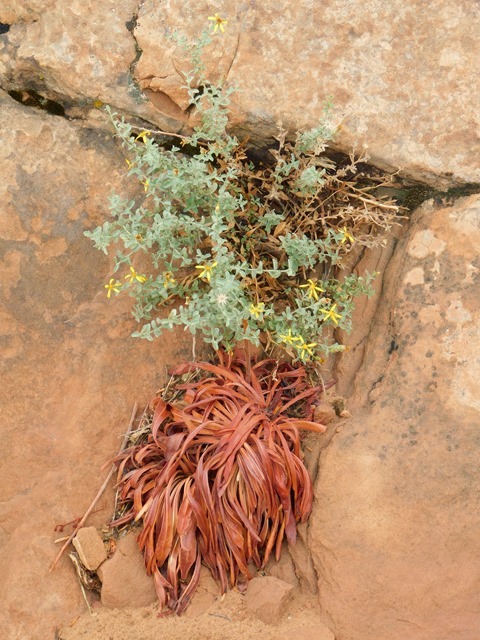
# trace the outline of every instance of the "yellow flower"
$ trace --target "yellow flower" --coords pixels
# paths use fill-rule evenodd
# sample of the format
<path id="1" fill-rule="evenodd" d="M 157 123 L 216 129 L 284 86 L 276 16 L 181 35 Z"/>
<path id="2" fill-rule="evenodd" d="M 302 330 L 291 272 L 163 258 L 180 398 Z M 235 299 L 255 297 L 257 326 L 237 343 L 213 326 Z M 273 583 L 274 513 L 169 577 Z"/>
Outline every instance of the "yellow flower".
<path id="1" fill-rule="evenodd" d="M 335 310 L 337 306 L 337 303 L 336 303 L 332 305 L 332 306 L 329 310 L 327 309 L 320 309 L 320 312 L 324 314 L 323 321 L 330 319 L 333 323 L 338 325 L 338 319 L 342 318 L 341 314 L 336 313 Z"/>
<path id="2" fill-rule="evenodd" d="M 224 25 L 226 25 L 228 21 L 227 20 L 223 20 L 218 14 L 219 13 L 215 13 L 214 16 L 212 16 L 208 17 L 208 20 L 213 21 L 215 23 L 213 28 L 214 34 L 219 28 L 222 33 L 225 30 Z"/>
<path id="3" fill-rule="evenodd" d="M 249 308 L 249 313 L 250 311 L 251 315 L 257 318 L 263 313 L 265 307 L 264 303 L 259 303 L 257 306 L 252 303 Z"/>
<path id="4" fill-rule="evenodd" d="M 125 277 L 126 280 L 129 280 L 130 283 L 133 283 L 134 281 L 135 280 L 142 283 L 146 281 L 147 280 L 146 276 L 137 274 L 137 273 L 133 267 L 134 266 L 130 266 L 130 274 L 127 274 Z"/>
<path id="5" fill-rule="evenodd" d="M 133 164 L 129 159 L 125 158 L 125 162 L 126 162 L 129 169 L 133 167 L 134 166 L 134 162 Z"/>
<path id="6" fill-rule="evenodd" d="M 279 334 L 280 339 L 285 343 L 291 345 L 293 345 L 295 341 L 297 341 L 304 340 L 300 337 L 296 336 L 292 336 L 291 331 L 291 329 L 289 329 L 288 334 L 285 335 Z"/>
<path id="7" fill-rule="evenodd" d="M 141 182 L 142 185 L 144 185 L 144 190 L 146 193 L 149 187 L 149 183 L 150 184 L 148 179 L 144 180 L 146 181 Z"/>
<path id="8" fill-rule="evenodd" d="M 317 343 L 313 343 L 313 342 L 308 344 L 304 341 L 303 337 L 300 336 L 301 344 L 295 346 L 299 349 L 301 358 L 305 358 L 307 353 L 309 356 L 314 356 L 313 347 L 317 346 Z"/>
<path id="9" fill-rule="evenodd" d="M 122 283 L 118 281 L 117 280 L 116 282 L 114 278 L 111 278 L 108 284 L 103 285 L 107 290 L 107 298 L 111 297 L 112 292 L 114 292 L 118 294 L 122 285 Z"/>
<path id="10" fill-rule="evenodd" d="M 195 267 L 197 270 L 201 270 L 197 277 L 200 278 L 205 278 L 209 283 L 211 278 L 211 273 L 213 269 L 218 264 L 215 260 L 211 265 L 199 265 Z"/>
<path id="11" fill-rule="evenodd" d="M 151 135 L 149 131 L 143 130 L 135 139 L 135 141 L 138 141 L 140 139 L 142 140 L 144 144 L 146 144 L 148 136 Z"/>
<path id="12" fill-rule="evenodd" d="M 355 241 L 355 238 L 349 233 L 346 226 L 345 226 L 340 230 L 343 234 L 343 239 L 342 237 L 341 244 L 347 243 L 345 242 L 349 241 L 352 245 Z"/>
<path id="13" fill-rule="evenodd" d="M 164 273 L 164 288 L 166 289 L 171 285 L 173 286 L 176 282 L 175 278 L 173 276 L 172 272 L 168 271 Z"/>
<path id="14" fill-rule="evenodd" d="M 307 288 L 308 298 L 314 298 L 317 302 L 318 300 L 318 293 L 323 293 L 325 290 L 317 286 L 316 281 L 312 280 L 313 279 L 308 279 L 306 284 L 300 285 L 300 288 Z"/>
<path id="15" fill-rule="evenodd" d="M 103 106 L 104 106 L 104 104 L 101 100 L 97 99 L 93 102 L 93 107 L 95 108 L 99 108 Z"/>

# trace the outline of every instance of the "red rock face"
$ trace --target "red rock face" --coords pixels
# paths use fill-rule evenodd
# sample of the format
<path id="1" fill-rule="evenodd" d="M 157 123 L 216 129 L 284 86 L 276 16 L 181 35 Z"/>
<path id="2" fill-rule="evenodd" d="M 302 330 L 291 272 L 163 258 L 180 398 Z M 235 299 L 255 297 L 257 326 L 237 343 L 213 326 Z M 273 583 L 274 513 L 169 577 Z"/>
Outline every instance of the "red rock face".
<path id="1" fill-rule="evenodd" d="M 158 601 L 152 577 L 147 576 L 144 566 L 143 558 L 136 541 L 137 532 L 130 532 L 120 540 L 117 548 L 112 558 L 108 559 L 100 568 L 98 574 L 102 582 L 101 597 L 102 603 L 105 607 L 118 609 L 127 608 L 138 608 L 150 605 Z"/>
<path id="2" fill-rule="evenodd" d="M 43 96 L 62 102 L 72 117 L 85 116 L 96 100 L 148 118 L 154 110 L 147 102 L 141 99 L 129 77 L 129 68 L 136 58 L 135 40 L 128 28 L 137 8 L 137 0 L 122 0 L 115 2 L 111 0 L 61 2 L 54 0 L 27 0 L 20 3 L 15 0 L 6 0 L 0 7 L 0 22 L 10 24 L 8 39 L 4 40 L 0 49 L 0 68 L 3 89 L 33 89 Z M 92 113 L 95 119 L 95 108 Z"/>
<path id="3" fill-rule="evenodd" d="M 473 16 L 468 0 L 444 3 L 434 14 L 425 14 L 423 2 L 365 0 L 359 4 L 332 0 L 314 3 L 246 2 L 224 2 L 217 7 L 220 15 L 228 19 L 224 34 L 217 35 L 204 57 L 209 76 L 214 81 L 223 78 L 236 83 L 242 92 L 235 94 L 233 121 L 241 131 L 264 140 L 276 134 L 278 120 L 293 129 L 316 126 L 322 116 L 324 100 L 331 95 L 336 107 L 335 124 L 343 124 L 335 142 L 344 150 L 365 143 L 376 164 L 390 168 L 402 167 L 402 172 L 438 185 L 446 185 L 452 176 L 468 181 L 480 181 L 478 165 L 479 137 L 474 118 L 476 99 L 471 87 L 476 86 L 478 15 Z M 168 4 L 146 1 L 140 7 L 135 36 L 142 52 L 136 68 L 136 78 L 158 112 L 183 122 L 172 110 L 172 104 L 183 112 L 188 104 L 182 74 L 189 65 L 179 47 L 175 48 L 163 34 L 179 30 L 193 41 L 201 33 L 212 10 L 207 1 L 192 5 L 181 0 L 169 0 Z M 150 97 L 156 93 L 163 99 L 157 103 Z M 448 96 L 438 108 L 438 96 Z"/>
<path id="4" fill-rule="evenodd" d="M 256 617 L 257 617 L 267 624 L 272 624 L 278 622 L 285 610 L 287 604 L 292 595 L 294 588 L 291 584 L 272 576 L 258 577 L 252 579 L 248 586 L 245 599 L 247 609 Z"/>
<path id="5" fill-rule="evenodd" d="M 308 541 L 317 571 L 320 604 L 330 618 L 332 631 L 343 640 L 399 640 L 406 637 L 417 640 L 470 640 L 480 635 L 479 575 L 477 560 L 480 552 L 478 504 L 479 487 L 478 446 L 480 350 L 480 265 L 478 247 L 480 239 L 480 198 L 459 200 L 455 207 L 436 210 L 426 203 L 412 218 L 385 273 L 383 291 L 368 333 L 368 343 L 354 377 L 354 417 L 341 426 L 321 456 L 316 487 L 316 503 L 310 520 Z"/>
<path id="6" fill-rule="evenodd" d="M 48 570 L 59 547 L 52 541 L 65 534 L 53 532 L 56 525 L 83 515 L 110 469 L 101 469 L 119 449 L 134 403 L 147 403 L 165 379 L 165 367 L 192 357 L 188 338 L 183 332 L 152 344 L 130 338 L 133 327 L 127 300 L 107 299 L 103 286 L 110 274 L 110 263 L 82 233 L 107 215 L 107 200 L 113 184 L 122 182 L 123 159 L 109 136 L 85 130 L 63 119 L 25 109 L 6 97 L 1 100 L 2 113 L 9 123 L 1 148 L 3 179 L 0 185 L 2 205 L 0 230 L 2 302 L 0 321 L 2 347 L 0 401 L 2 412 L 2 462 L 0 466 L 1 505 L 0 510 L 0 572 L 2 635 L 6 638 L 52 638 L 54 627 L 78 615 L 85 607 L 67 554 L 53 573 Z M 87 524 L 103 523 L 111 519 L 112 489 L 98 503 L 99 510 Z"/>
<path id="7" fill-rule="evenodd" d="M 414 2 L 370 0 L 352 4 L 337 0 L 292 5 L 289 1 L 244 2 L 221 2 L 215 9 L 228 20 L 224 33 L 218 33 L 205 58 L 210 79 L 232 81 L 242 90 L 235 95 L 233 120 L 242 136 L 264 141 L 276 134 L 278 120 L 291 129 L 316 126 L 322 115 L 325 98 L 332 95 L 335 106 L 335 125 L 343 124 L 335 143 L 343 151 L 366 144 L 375 163 L 443 187 L 456 181 L 480 182 L 478 129 L 476 121 L 478 76 L 478 16 L 469 0 L 443 1 L 437 11 L 428 13 L 424 0 Z M 183 73 L 192 66 L 169 36 L 177 30 L 193 42 L 211 23 L 212 6 L 208 2 L 113 0 L 58 2 L 51 0 L 3 0 L 0 9 L 0 22 L 11 25 L 5 45 L 0 48 L 0 69 L 3 89 L 35 88 L 41 95 L 64 103 L 68 115 L 85 117 L 96 98 L 124 112 L 145 119 L 164 130 L 177 131 L 190 121 Z"/>
<path id="8" fill-rule="evenodd" d="M 96 571 L 101 564 L 107 559 L 107 555 L 105 545 L 101 536 L 95 527 L 81 527 L 72 542 L 81 562 L 85 568 L 91 571 Z"/>
<path id="9" fill-rule="evenodd" d="M 320 604 L 332 630 L 344 640 L 431 640 L 470 640 L 480 633 L 480 617 L 475 596 L 480 585 L 475 563 L 479 553 L 477 508 L 472 507 L 479 490 L 477 446 L 479 358 L 479 198 L 471 197 L 443 210 L 426 205 L 411 218 L 394 250 L 370 255 L 370 268 L 382 270 L 378 297 L 357 312 L 357 331 L 348 340 L 351 348 L 340 364 L 340 392 L 349 396 L 353 418 L 343 423 L 321 453 L 315 506 L 308 530 L 302 530 L 299 544 L 291 553 L 302 588 L 314 589 L 317 576 Z M 49 574 L 56 551 L 54 527 L 84 513 L 107 472 L 101 468 L 117 450 L 134 402 L 146 402 L 162 383 L 166 366 L 191 358 L 191 349 L 184 332 L 150 344 L 129 338 L 133 327 L 126 300 L 106 298 L 103 288 L 112 266 L 82 234 L 106 215 L 106 200 L 113 185 L 122 185 L 123 159 L 110 137 L 64 120 L 28 110 L 3 97 L 2 111 L 10 124 L 1 150 L 5 177 L 1 184 L 3 209 L 0 217 L 2 306 L 0 317 L 2 349 L 1 371 L 2 444 L 0 528 L 1 614 L 7 638 L 52 637 L 53 631 L 81 613 L 85 606 L 67 557 Z M 111 517 L 112 490 L 108 491 L 88 524 L 101 524 Z"/>

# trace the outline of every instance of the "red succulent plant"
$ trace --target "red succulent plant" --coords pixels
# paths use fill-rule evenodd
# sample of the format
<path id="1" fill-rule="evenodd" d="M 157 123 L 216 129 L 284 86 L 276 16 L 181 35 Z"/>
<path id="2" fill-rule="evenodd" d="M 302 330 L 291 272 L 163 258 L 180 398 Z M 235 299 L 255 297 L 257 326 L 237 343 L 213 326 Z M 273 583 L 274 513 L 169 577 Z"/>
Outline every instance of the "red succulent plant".
<path id="1" fill-rule="evenodd" d="M 322 433 L 326 427 L 313 421 L 313 403 L 319 396 L 321 388 L 310 385 L 305 369 L 271 359 L 252 364 L 247 357 L 226 355 L 218 352 L 219 364 L 200 362 L 187 364 L 175 372 L 176 377 L 198 368 L 204 375 L 189 383 L 177 383 L 174 388 L 183 394 L 182 400 L 169 402 L 159 397 L 153 400 L 151 430 L 146 440 L 127 449 L 117 458 L 120 501 L 129 511 L 113 523 L 117 526 L 143 519 L 143 528 L 138 538 L 148 574 L 153 576 L 161 607 L 180 613 L 186 608 L 197 586 L 202 562 L 207 566 L 224 591 L 236 585 L 239 578 L 251 578 L 249 563 L 263 568 L 273 551 L 278 560 L 284 536 L 291 543 L 296 542 L 296 524 L 307 519 L 312 507 L 312 482 L 302 460 L 299 429 Z"/>

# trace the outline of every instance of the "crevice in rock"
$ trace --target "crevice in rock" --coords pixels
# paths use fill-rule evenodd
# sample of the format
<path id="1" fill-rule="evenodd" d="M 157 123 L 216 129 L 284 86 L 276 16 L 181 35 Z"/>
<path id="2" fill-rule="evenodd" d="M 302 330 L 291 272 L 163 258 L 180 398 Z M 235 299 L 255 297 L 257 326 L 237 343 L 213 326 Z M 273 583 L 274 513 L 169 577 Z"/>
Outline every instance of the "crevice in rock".
<path id="1" fill-rule="evenodd" d="M 47 112 L 53 115 L 64 117 L 66 117 L 65 108 L 61 103 L 45 97 L 33 90 L 25 89 L 21 90 L 9 90 L 8 93 L 12 98 L 24 106 L 33 107 Z"/>
<path id="2" fill-rule="evenodd" d="M 388 321 L 388 328 L 385 335 L 386 341 L 386 347 L 381 368 L 377 376 L 371 383 L 369 388 L 364 392 L 365 406 L 369 406 L 375 402 L 375 389 L 381 385 L 387 370 L 391 364 L 392 360 L 396 358 L 397 352 L 399 345 L 397 341 L 397 332 L 395 328 L 395 320 L 393 310 L 390 310 Z M 385 289 L 388 278 L 388 274 L 389 268 L 396 253 L 399 243 L 399 238 L 393 240 L 392 246 L 383 268 L 383 275 L 380 290 L 376 297 L 376 305 L 374 315 L 368 332 L 364 337 L 364 344 L 367 345 L 371 344 L 373 334 L 378 330 L 377 325 L 379 314 L 383 306 L 385 294 Z M 362 358 L 352 376 L 352 380 L 364 366 L 365 354 L 364 348 Z M 401 232 L 405 233 L 408 223 L 407 221 Z"/>
<path id="3" fill-rule="evenodd" d="M 129 66 L 128 72 L 129 82 L 128 92 L 135 101 L 140 103 L 146 101 L 147 99 L 138 82 L 135 76 L 135 72 L 136 66 L 143 52 L 139 44 L 135 34 L 139 13 L 140 10 L 143 4 L 143 0 L 137 5 L 137 6 L 130 20 L 128 20 L 125 24 L 126 29 L 130 32 L 134 42 L 135 51 L 135 55 Z"/>
<path id="4" fill-rule="evenodd" d="M 387 272 L 397 249 L 399 237 L 391 237 L 387 245 L 383 248 L 377 247 L 378 256 L 374 265 L 369 264 L 369 271 L 376 271 L 380 274 L 376 281 L 379 288 L 372 300 L 371 321 L 365 327 L 365 331 L 354 334 L 355 342 L 348 345 L 353 353 L 357 352 L 357 357 L 348 365 L 344 365 L 344 355 L 338 354 L 334 359 L 332 365 L 332 377 L 342 383 L 338 385 L 338 395 L 350 399 L 355 392 L 357 374 L 364 366 L 366 354 L 366 349 L 377 329 L 376 320 L 381 309 L 384 297 Z M 362 264 L 368 252 L 375 251 L 364 246 L 353 263 L 348 266 L 347 273 L 353 272 L 358 268 L 363 272 L 365 268 Z M 391 341 L 395 340 L 396 336 L 393 324 L 393 317 L 389 317 L 388 322 L 389 329 L 385 355 L 385 367 L 389 358 L 387 354 Z M 403 234 L 409 225 L 409 219 L 405 219 L 401 225 L 392 231 L 395 236 Z M 341 343 L 344 337 L 341 333 L 338 338 Z"/>
<path id="5" fill-rule="evenodd" d="M 11 25 L 3 23 L 0 22 L 0 35 L 7 33 L 10 29 L 10 27 Z"/>
<path id="6" fill-rule="evenodd" d="M 236 44 L 234 52 L 228 68 L 225 75 L 225 82 L 229 76 L 230 72 L 238 54 L 239 47 L 240 43 L 241 33 L 238 34 L 238 35 Z"/>
<path id="7" fill-rule="evenodd" d="M 359 372 L 365 371 L 367 351 L 363 347 L 360 359 L 355 364 L 354 369 L 347 369 L 342 374 L 344 381 L 344 387 L 341 393 L 347 397 L 356 396 L 357 411 L 368 410 L 381 392 L 381 387 L 386 374 L 390 367 L 394 364 L 402 350 L 402 344 L 396 325 L 395 309 L 389 307 L 388 315 L 385 316 L 385 298 L 389 296 L 389 289 L 392 285 L 392 268 L 395 273 L 403 272 L 407 256 L 402 250 L 403 245 L 401 241 L 405 234 L 411 233 L 416 217 L 408 216 L 398 233 L 397 237 L 393 238 L 387 253 L 384 255 L 379 269 L 382 275 L 380 282 L 380 288 L 375 297 L 375 306 L 371 322 L 367 331 L 356 346 L 363 345 L 371 345 L 374 337 L 381 325 L 385 327 L 382 337 L 383 350 L 381 358 L 377 356 L 377 366 L 375 371 L 365 379 L 362 377 L 364 388 L 360 393 L 355 381 L 358 377 Z M 338 370 L 334 369 L 335 377 L 340 377 Z"/>
<path id="8" fill-rule="evenodd" d="M 400 172 L 392 186 L 381 187 L 373 193 L 378 196 L 387 195 L 395 199 L 398 206 L 404 208 L 403 215 L 409 215 L 427 200 L 433 199 L 436 206 L 452 206 L 456 199 L 480 193 L 480 183 L 467 183 L 459 180 L 455 181 L 451 175 L 447 176 L 439 173 L 439 178 L 450 178 L 451 186 L 446 190 L 437 189 L 421 180 L 415 180 L 410 177 L 404 177 Z M 388 172 L 373 164 L 360 162 L 357 166 L 359 172 L 366 174 L 388 175 Z M 349 155 L 340 150 L 327 149 L 325 154 L 337 164 L 348 164 Z"/>
<path id="9" fill-rule="evenodd" d="M 402 187 L 398 191 L 397 196 L 399 203 L 403 206 L 411 213 L 427 200 L 432 199 L 437 206 L 453 206 L 454 201 L 459 198 L 475 194 L 480 192 L 480 183 L 459 183 L 451 187 L 445 191 L 438 190 L 430 186 L 420 182 L 413 182 L 410 180 L 405 180 Z"/>
<path id="10" fill-rule="evenodd" d="M 85 121 L 88 113 L 93 109 L 102 107 L 102 102 L 97 106 L 96 101 L 91 98 L 85 99 L 80 99 L 75 102 L 68 102 L 67 96 L 57 96 L 61 99 L 48 98 L 40 92 L 30 88 L 20 88 L 12 89 L 8 87 L 4 87 L 0 85 L 0 90 L 6 93 L 14 100 L 23 106 L 43 111 L 51 115 L 63 117 L 69 121 L 81 123 Z M 128 114 L 125 113 L 124 116 L 128 118 Z M 44 85 L 43 90 L 47 89 Z"/>

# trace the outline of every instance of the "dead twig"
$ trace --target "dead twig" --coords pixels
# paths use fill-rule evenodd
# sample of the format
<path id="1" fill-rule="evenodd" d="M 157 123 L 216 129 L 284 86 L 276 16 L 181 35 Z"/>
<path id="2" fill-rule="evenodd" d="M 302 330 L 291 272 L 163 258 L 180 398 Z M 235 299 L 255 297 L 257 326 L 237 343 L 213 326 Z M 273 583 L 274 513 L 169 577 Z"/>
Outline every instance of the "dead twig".
<path id="1" fill-rule="evenodd" d="M 74 529 L 58 553 L 49 571 L 52 572 L 65 551 L 81 527 L 82 527 L 93 510 L 96 504 L 104 492 L 116 469 L 113 464 L 105 480 L 94 499 L 82 518 L 78 522 Z M 118 455 L 121 454 L 126 446 L 134 422 L 138 407 L 137 403 L 134 404 L 128 428 L 121 445 Z"/>

